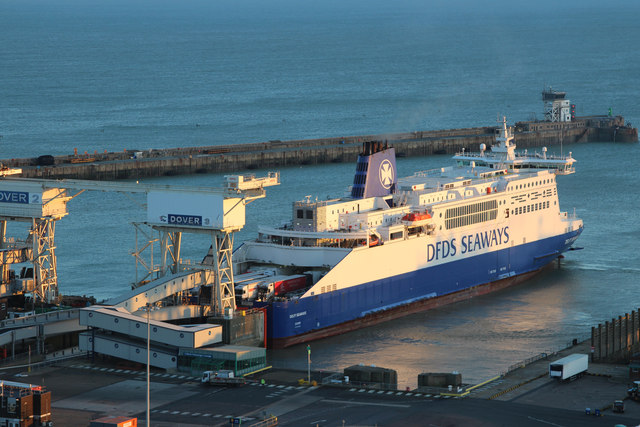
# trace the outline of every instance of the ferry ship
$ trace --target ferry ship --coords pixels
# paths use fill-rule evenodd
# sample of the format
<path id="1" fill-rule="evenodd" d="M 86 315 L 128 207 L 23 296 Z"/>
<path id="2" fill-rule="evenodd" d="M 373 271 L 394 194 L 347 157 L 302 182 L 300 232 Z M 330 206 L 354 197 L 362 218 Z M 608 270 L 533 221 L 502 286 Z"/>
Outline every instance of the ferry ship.
<path id="1" fill-rule="evenodd" d="M 541 153 L 516 153 L 512 130 L 504 118 L 496 131 L 496 142 L 488 151 L 483 143 L 477 153 L 463 151 L 453 157 L 455 165 L 417 173 L 403 179 L 397 179 L 394 149 L 380 142 L 366 142 L 359 156 L 350 197 L 320 201 L 309 198 L 293 203 L 292 220 L 276 228 L 259 227 L 257 239 L 243 243 L 233 255 L 236 297 L 240 305 L 265 308 L 267 313 L 267 334 L 270 347 L 280 348 L 349 331 L 420 311 L 495 291 L 526 280 L 570 248 L 583 230 L 583 222 L 574 215 L 560 211 L 555 177 L 575 173 L 573 156 L 551 156 L 544 147 Z"/>

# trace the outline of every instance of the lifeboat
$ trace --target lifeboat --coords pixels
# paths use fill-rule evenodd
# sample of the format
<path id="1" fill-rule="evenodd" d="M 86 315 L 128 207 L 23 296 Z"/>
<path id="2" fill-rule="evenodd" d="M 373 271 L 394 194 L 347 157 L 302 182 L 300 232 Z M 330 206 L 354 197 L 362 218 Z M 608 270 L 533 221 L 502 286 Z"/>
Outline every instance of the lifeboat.
<path id="1" fill-rule="evenodd" d="M 406 226 L 410 227 L 426 225 L 431 219 L 431 215 L 427 212 L 412 212 L 407 214 L 402 217 L 402 221 Z"/>
<path id="2" fill-rule="evenodd" d="M 378 236 L 372 234 L 370 237 L 369 242 L 369 247 L 374 247 L 378 245 L 379 245 L 380 242 Z"/>

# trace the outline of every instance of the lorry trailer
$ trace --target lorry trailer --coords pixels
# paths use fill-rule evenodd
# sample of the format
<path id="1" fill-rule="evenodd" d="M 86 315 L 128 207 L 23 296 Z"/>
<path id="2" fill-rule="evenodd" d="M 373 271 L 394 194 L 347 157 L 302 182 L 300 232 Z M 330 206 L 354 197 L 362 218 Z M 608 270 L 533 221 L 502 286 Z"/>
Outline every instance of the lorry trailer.
<path id="1" fill-rule="evenodd" d="M 557 378 L 561 381 L 572 380 L 586 373 L 588 366 L 588 355 L 584 354 L 572 354 L 556 361 L 550 363 L 549 368 L 549 375 L 553 378 Z"/>

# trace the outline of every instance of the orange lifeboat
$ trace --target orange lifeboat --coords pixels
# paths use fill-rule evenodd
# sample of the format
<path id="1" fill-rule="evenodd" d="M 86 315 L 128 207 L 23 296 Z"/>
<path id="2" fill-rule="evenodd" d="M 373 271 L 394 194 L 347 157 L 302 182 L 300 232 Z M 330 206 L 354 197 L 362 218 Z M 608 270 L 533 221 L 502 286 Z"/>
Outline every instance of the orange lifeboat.
<path id="1" fill-rule="evenodd" d="M 412 212 L 403 216 L 402 219 L 403 223 L 408 226 L 419 226 L 427 224 L 431 218 L 431 215 L 427 212 Z"/>

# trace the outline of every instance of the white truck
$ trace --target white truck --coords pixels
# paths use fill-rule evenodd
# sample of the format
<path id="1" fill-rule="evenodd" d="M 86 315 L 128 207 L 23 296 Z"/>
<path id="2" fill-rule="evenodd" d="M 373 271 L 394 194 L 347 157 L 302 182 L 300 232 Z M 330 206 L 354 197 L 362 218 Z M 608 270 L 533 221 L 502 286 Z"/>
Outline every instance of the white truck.
<path id="1" fill-rule="evenodd" d="M 245 378 L 241 377 L 235 377 L 233 370 L 221 370 L 217 371 L 204 371 L 201 381 L 203 384 L 222 385 L 228 385 L 232 386 L 241 385 L 245 384 Z"/>
<path id="2" fill-rule="evenodd" d="M 549 364 L 549 373 L 550 377 L 559 379 L 561 381 L 572 380 L 585 373 L 588 368 L 588 354 L 572 354 Z"/>

